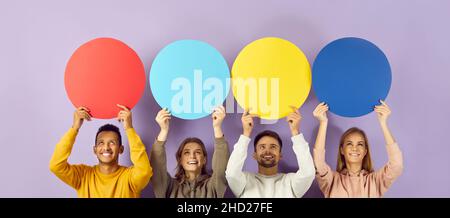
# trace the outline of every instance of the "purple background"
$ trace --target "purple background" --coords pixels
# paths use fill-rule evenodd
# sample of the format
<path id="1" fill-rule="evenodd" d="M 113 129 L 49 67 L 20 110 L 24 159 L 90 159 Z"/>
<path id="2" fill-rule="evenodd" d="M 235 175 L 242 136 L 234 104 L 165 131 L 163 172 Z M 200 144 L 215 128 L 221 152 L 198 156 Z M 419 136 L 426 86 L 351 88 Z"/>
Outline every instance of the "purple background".
<path id="1" fill-rule="evenodd" d="M 421 1 L 411 0 L 388 0 L 366 1 L 359 0 L 323 1 L 192 1 L 64 1 L 0 1 L 0 57 L 1 141 L 0 164 L 1 170 L 0 197 L 76 197 L 76 192 L 49 172 L 48 163 L 56 143 L 71 125 L 74 108 L 67 97 L 64 86 L 64 71 L 67 61 L 76 48 L 86 41 L 98 37 L 113 37 L 121 40 L 137 51 L 144 63 L 147 74 L 158 51 L 172 41 L 182 39 L 196 39 L 205 41 L 216 47 L 224 56 L 230 66 L 241 49 L 252 41 L 264 36 L 277 36 L 291 41 L 303 50 L 311 63 L 321 48 L 334 39 L 350 36 L 365 38 L 379 46 L 386 54 L 391 64 L 393 75 L 391 90 L 387 100 L 393 111 L 389 123 L 393 133 L 404 153 L 404 172 L 387 193 L 385 197 L 450 197 L 450 158 L 450 144 L 447 139 L 450 128 L 450 117 L 447 110 L 450 105 L 449 71 L 450 31 L 448 27 L 450 2 L 446 0 Z M 387 161 L 384 140 L 375 113 L 359 118 L 345 118 L 331 115 L 327 141 L 327 160 L 334 168 L 336 160 L 338 137 L 349 127 L 356 126 L 366 130 L 370 141 L 373 158 L 377 169 Z M 191 121 L 173 119 L 168 142 L 168 168 L 172 170 L 175 166 L 174 152 L 181 140 L 188 136 L 196 136 L 204 139 L 211 157 L 213 136 L 210 118 Z M 149 149 L 158 131 L 154 117 L 159 108 L 153 99 L 148 84 L 144 95 L 133 111 L 135 128 Z M 95 132 L 99 126 L 108 122 L 119 124 L 114 120 L 95 120 L 84 125 L 79 134 L 70 159 L 71 163 L 95 164 L 97 160 L 92 153 Z M 258 125 L 257 130 L 272 129 L 279 132 L 287 145 L 283 149 L 284 159 L 279 166 L 282 172 L 296 171 L 297 164 L 290 145 L 287 125 L 284 121 L 269 125 Z M 312 117 L 312 111 L 317 103 L 316 96 L 312 92 L 301 110 L 304 117 L 301 128 L 312 149 L 318 124 Z M 232 148 L 241 131 L 240 114 L 229 114 L 224 124 L 224 132 Z M 305 197 L 323 197 L 315 182 Z M 245 170 L 256 171 L 256 162 L 250 157 L 245 166 Z M 150 184 L 143 193 L 143 197 L 154 197 Z M 120 162 L 126 165 L 130 163 L 127 149 Z"/>

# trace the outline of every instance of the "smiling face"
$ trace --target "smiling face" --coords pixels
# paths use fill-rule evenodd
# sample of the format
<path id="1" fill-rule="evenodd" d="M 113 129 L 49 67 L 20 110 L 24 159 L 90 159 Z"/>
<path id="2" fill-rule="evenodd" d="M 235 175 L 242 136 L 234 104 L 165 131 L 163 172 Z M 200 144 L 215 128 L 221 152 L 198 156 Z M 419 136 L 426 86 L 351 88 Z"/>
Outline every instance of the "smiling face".
<path id="1" fill-rule="evenodd" d="M 278 165 L 278 163 L 282 157 L 281 152 L 281 147 L 276 139 L 272 137 L 268 136 L 263 136 L 257 143 L 255 147 L 255 151 L 253 155 L 253 158 L 257 161 L 259 165 L 266 168 L 270 168 Z"/>
<path id="2" fill-rule="evenodd" d="M 346 162 L 351 163 L 359 164 L 363 165 L 363 160 L 367 152 L 366 142 L 363 135 L 357 132 L 355 132 L 348 135 L 344 138 L 343 144 L 340 149 L 340 153 L 344 156 Z"/>
<path id="3" fill-rule="evenodd" d="M 105 164 L 117 164 L 118 160 L 119 154 L 122 154 L 124 149 L 123 146 L 119 143 L 119 139 L 118 134 L 112 131 L 103 131 L 98 134 L 96 141 L 96 144 L 93 149 L 95 154 L 97 157 L 100 163 Z"/>
<path id="4" fill-rule="evenodd" d="M 181 165 L 185 172 L 192 172 L 196 174 L 194 175 L 200 175 L 202 171 L 202 169 L 206 163 L 206 158 L 202 148 L 198 143 L 192 142 L 188 142 L 184 147 L 181 153 L 181 160 L 180 158 Z"/>

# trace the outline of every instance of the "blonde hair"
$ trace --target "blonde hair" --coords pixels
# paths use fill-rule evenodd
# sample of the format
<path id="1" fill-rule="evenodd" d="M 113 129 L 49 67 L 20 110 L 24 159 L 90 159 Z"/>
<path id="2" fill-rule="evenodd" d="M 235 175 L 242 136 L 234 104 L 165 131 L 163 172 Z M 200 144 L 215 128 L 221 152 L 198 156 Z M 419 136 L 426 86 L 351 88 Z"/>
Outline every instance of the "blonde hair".
<path id="1" fill-rule="evenodd" d="M 336 171 L 340 172 L 344 169 L 346 169 L 346 164 L 344 155 L 341 154 L 341 149 L 343 148 L 346 137 L 350 135 L 350 134 L 357 133 L 361 134 L 364 139 L 365 143 L 365 147 L 367 151 L 366 155 L 364 157 L 362 165 L 362 169 L 363 169 L 369 172 L 369 173 L 374 171 L 370 153 L 369 144 L 367 137 L 364 131 L 358 128 L 354 127 L 353 127 L 344 132 L 340 139 L 340 142 L 338 152 L 337 162 Z"/>

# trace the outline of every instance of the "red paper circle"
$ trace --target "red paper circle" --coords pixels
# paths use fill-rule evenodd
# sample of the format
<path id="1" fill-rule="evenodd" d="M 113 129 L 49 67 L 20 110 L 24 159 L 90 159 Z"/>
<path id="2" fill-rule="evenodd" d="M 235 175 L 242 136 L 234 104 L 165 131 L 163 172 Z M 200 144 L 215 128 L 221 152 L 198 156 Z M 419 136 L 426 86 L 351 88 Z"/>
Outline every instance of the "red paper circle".
<path id="1" fill-rule="evenodd" d="M 120 104 L 132 109 L 135 106 L 143 94 L 145 87 L 145 72 L 143 64 L 135 51 L 122 42 L 118 40 L 110 38 L 97 38 L 86 43 L 79 47 L 72 55 L 67 64 L 65 72 L 65 88 L 69 98 L 75 107 L 83 106 L 88 108 L 92 116 L 96 118 L 107 119 L 116 117 L 120 109 L 115 105 Z"/>

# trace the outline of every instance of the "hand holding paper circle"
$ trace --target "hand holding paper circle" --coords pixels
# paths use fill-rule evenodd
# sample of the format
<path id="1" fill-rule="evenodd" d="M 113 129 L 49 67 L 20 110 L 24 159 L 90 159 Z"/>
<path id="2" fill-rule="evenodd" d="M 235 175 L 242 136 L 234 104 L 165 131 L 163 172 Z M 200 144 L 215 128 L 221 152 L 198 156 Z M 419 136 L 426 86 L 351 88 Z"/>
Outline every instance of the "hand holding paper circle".
<path id="1" fill-rule="evenodd" d="M 167 108 L 162 108 L 157 114 L 155 118 L 155 120 L 158 124 L 160 128 L 160 132 L 157 137 L 157 140 L 160 141 L 166 141 L 169 130 L 170 122 L 171 118 L 171 114 Z"/>
<path id="2" fill-rule="evenodd" d="M 294 106 L 290 106 L 293 111 L 286 117 L 286 120 L 289 126 L 292 136 L 298 135 L 299 134 L 300 122 L 302 118 L 300 111 Z"/>
<path id="3" fill-rule="evenodd" d="M 80 106 L 75 111 L 73 117 L 73 123 L 72 128 L 76 129 L 74 130 L 79 130 L 81 127 L 84 121 L 85 120 L 90 121 L 92 117 L 89 112 L 91 112 L 86 107 Z"/>
<path id="4" fill-rule="evenodd" d="M 130 110 L 126 107 L 122 105 L 118 104 L 117 103 L 117 107 L 118 107 L 121 109 L 118 114 L 117 116 L 117 120 L 120 122 L 122 122 L 125 130 L 130 129 L 128 128 L 133 128 L 132 123 L 132 114 Z"/>
<path id="5" fill-rule="evenodd" d="M 254 126 L 254 122 L 253 119 L 254 117 L 258 117 L 258 115 L 250 113 L 250 109 L 245 109 L 244 113 L 242 115 L 241 120 L 243 128 L 243 135 L 250 137 Z"/>

